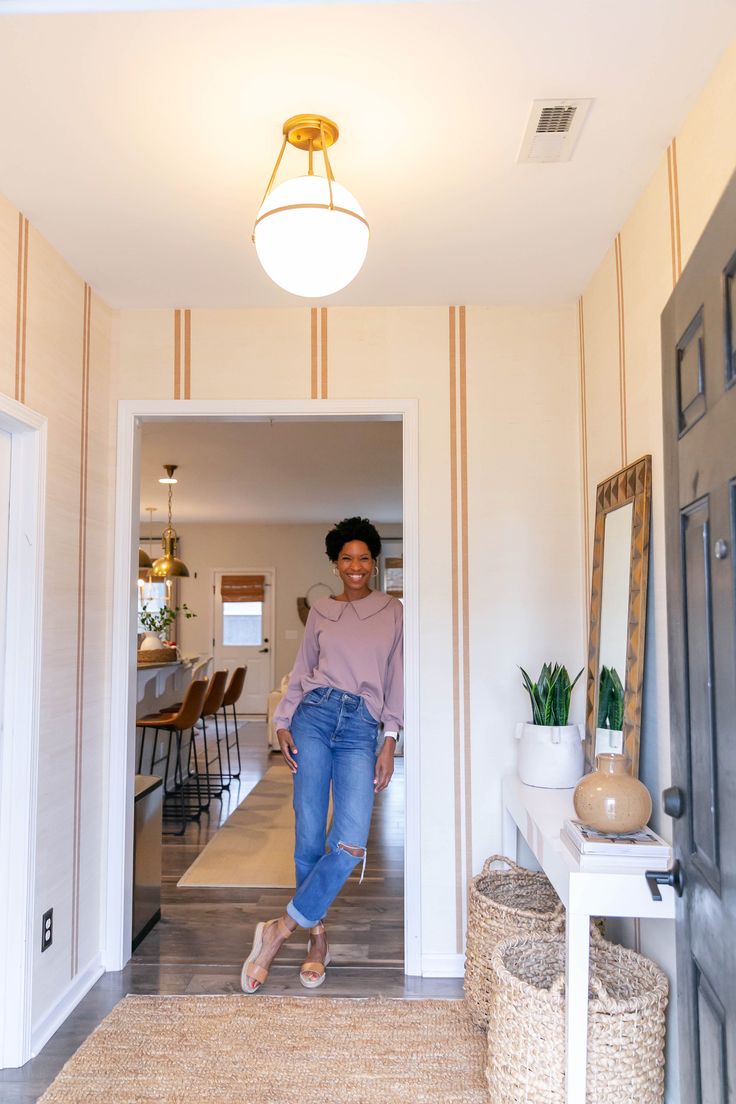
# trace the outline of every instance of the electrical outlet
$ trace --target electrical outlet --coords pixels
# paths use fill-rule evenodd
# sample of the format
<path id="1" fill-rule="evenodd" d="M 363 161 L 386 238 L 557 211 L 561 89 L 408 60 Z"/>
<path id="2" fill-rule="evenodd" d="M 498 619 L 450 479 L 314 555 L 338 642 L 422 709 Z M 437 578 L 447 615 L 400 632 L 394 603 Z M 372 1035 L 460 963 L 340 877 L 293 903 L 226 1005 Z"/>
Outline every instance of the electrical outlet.
<path id="1" fill-rule="evenodd" d="M 53 939 L 53 907 L 44 913 L 42 919 L 42 931 L 41 952 L 45 951 L 52 945 Z"/>

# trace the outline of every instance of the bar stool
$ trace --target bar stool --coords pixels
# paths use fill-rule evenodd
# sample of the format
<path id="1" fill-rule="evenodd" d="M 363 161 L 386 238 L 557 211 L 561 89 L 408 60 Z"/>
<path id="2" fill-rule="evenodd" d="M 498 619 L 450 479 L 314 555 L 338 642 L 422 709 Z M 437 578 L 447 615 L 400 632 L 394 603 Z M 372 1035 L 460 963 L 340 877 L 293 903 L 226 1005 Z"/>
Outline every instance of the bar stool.
<path id="1" fill-rule="evenodd" d="M 225 668 L 214 673 L 209 682 L 209 688 L 201 709 L 202 731 L 205 779 L 199 781 L 205 785 L 209 796 L 219 797 L 225 789 L 229 789 L 230 783 L 230 777 L 225 782 L 220 746 L 220 735 L 217 715 L 222 705 L 226 688 L 228 672 Z M 215 739 L 216 757 L 218 766 L 219 784 L 211 779 L 209 768 L 213 761 L 210 757 L 207 744 L 207 728 L 206 721 L 208 717 L 214 717 L 216 735 Z M 190 746 L 190 757 L 194 741 Z M 195 766 L 196 764 L 196 747 L 195 749 Z"/>
<path id="2" fill-rule="evenodd" d="M 232 777 L 239 778 L 242 768 L 236 708 L 236 704 L 242 693 L 247 672 L 247 666 L 236 668 L 231 677 L 230 682 L 223 697 L 222 706 L 225 730 L 225 741 L 228 763 L 228 768 Z M 231 746 L 228 728 L 228 716 L 227 709 L 232 705 L 235 741 L 238 769 L 236 773 L 231 770 L 230 752 Z"/>
<path id="3" fill-rule="evenodd" d="M 196 680 L 189 684 L 181 706 L 136 720 L 136 726 L 142 729 L 138 768 L 140 774 L 141 770 L 146 733 L 150 730 L 154 731 L 150 773 L 154 763 L 159 731 L 167 732 L 169 736 L 163 779 L 165 797 L 171 797 L 177 794 L 181 821 L 180 832 L 167 834 L 184 834 L 187 819 L 198 819 L 206 806 L 202 802 L 198 770 L 195 775 L 197 790 L 196 800 L 185 795 L 184 780 L 182 774 L 182 736 L 185 731 L 190 730 L 189 761 L 194 743 L 193 727 L 201 715 L 208 689 L 207 680 Z M 167 786 L 173 736 L 176 736 L 176 752 L 174 768 L 174 783 L 172 791 Z M 164 819 L 172 818 L 164 811 Z M 194 748 L 194 759 L 196 768 L 196 748 Z"/>

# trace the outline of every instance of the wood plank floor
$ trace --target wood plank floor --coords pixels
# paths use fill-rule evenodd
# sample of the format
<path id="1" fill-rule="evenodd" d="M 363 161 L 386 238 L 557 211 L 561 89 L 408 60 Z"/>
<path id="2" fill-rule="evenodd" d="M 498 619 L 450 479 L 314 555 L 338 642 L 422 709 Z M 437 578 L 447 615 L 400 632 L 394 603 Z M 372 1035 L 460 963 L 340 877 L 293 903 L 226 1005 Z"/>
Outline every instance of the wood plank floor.
<path id="1" fill-rule="evenodd" d="M 104 975 L 37 1057 L 20 1069 L 0 1071 L 0 1100 L 5 1104 L 33 1104 L 46 1089 L 66 1061 L 117 1002 L 128 993 L 172 994 L 240 992 L 239 973 L 257 921 L 279 914 L 292 894 L 288 890 L 179 887 L 175 884 L 212 836 L 278 758 L 266 749 L 265 722 L 251 722 L 240 727 L 243 770 L 221 800 L 214 800 L 200 824 L 190 823 L 184 835 L 163 837 L 162 919 L 144 939 L 123 971 Z M 389 788 L 377 798 L 368 846 L 368 861 L 362 886 L 356 872 L 331 908 L 327 924 L 333 958 L 326 984 L 312 992 L 299 984 L 296 966 L 304 959 L 305 939 L 299 933 L 285 945 L 269 978 L 266 993 L 297 995 L 309 999 L 382 995 L 401 998 L 462 997 L 462 980 L 409 978 L 403 972 L 403 833 L 404 799 L 403 759 L 396 759 L 396 772 Z"/>

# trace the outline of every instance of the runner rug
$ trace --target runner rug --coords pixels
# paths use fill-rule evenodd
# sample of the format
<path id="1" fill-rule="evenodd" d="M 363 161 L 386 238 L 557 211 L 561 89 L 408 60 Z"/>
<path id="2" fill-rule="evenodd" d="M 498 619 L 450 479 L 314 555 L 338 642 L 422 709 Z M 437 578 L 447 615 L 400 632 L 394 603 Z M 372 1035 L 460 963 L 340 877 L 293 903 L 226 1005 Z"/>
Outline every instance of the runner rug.
<path id="1" fill-rule="evenodd" d="M 472 1024 L 462 1001 L 310 998 L 257 997 L 224 996 L 131 996 L 124 998 L 68 1062 L 42 1098 L 40 1104 L 164 1104 L 326 1104 L 395 1104 L 490 1104 L 484 1076 L 485 1035 Z"/>
<path id="2" fill-rule="evenodd" d="M 280 762 L 271 767 L 186 871 L 178 883 L 179 887 L 194 886 L 219 887 L 294 887 L 294 817 L 292 805 L 293 786 L 291 773 L 286 765 Z"/>

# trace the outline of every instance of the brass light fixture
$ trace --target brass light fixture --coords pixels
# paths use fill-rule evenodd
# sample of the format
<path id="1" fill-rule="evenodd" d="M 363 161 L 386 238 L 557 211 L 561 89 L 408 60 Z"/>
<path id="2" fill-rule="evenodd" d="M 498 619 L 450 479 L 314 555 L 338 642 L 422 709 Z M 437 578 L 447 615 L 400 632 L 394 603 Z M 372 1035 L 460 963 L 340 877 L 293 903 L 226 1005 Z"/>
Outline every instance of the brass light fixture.
<path id="1" fill-rule="evenodd" d="M 153 562 L 151 572 L 152 578 L 160 580 L 176 577 L 188 577 L 190 573 L 186 564 L 176 556 L 178 536 L 172 524 L 172 487 L 177 481 L 174 477 L 174 473 L 177 469 L 177 465 L 168 464 L 163 466 L 167 473 L 167 478 L 163 478 L 158 481 L 168 485 L 168 524 L 162 535 L 162 544 L 164 555 Z"/>
<path id="2" fill-rule="evenodd" d="M 283 142 L 254 225 L 253 239 L 260 262 L 271 279 L 285 290 L 303 297 L 318 298 L 334 293 L 349 284 L 360 271 L 366 256 L 370 231 L 362 208 L 353 195 L 334 178 L 327 151 L 339 138 L 339 130 L 335 123 L 321 115 L 296 115 L 282 124 Z M 308 175 L 288 179 L 274 188 L 274 183 L 287 143 L 308 153 Z M 314 174 L 314 151 L 323 154 L 325 176 Z"/>

